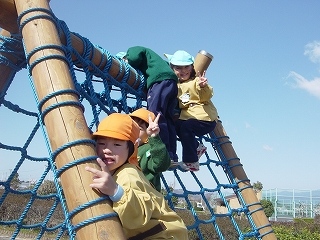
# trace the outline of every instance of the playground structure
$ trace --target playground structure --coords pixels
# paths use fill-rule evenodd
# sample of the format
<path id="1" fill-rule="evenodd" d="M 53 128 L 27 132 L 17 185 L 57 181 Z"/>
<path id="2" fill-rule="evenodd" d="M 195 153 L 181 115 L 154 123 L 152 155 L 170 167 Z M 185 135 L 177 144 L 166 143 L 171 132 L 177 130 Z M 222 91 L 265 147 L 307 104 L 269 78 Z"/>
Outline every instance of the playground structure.
<path id="1" fill-rule="evenodd" d="M 39 124 L 47 138 L 49 155 L 48 170 L 53 172 L 59 198 L 65 212 L 66 220 L 61 227 L 61 232 L 68 231 L 70 238 L 85 239 L 89 236 L 93 239 L 125 239 L 117 215 L 113 212 L 111 204 L 108 198 L 92 190 L 89 186 L 92 180 L 90 175 L 84 169 L 85 164 L 98 168 L 95 162 L 96 156 L 94 144 L 90 136 L 90 129 L 98 123 L 100 113 L 110 114 L 115 111 L 127 113 L 142 106 L 145 98 L 143 90 L 144 80 L 142 75 L 123 61 L 116 58 L 103 49 L 93 46 L 89 41 L 78 34 L 69 32 L 65 23 L 58 21 L 52 12 L 47 0 L 26 1 L 0 0 L 0 20 L 1 34 L 4 48 L 8 43 L 13 43 L 14 51 L 0 51 L 0 105 L 11 106 L 4 98 L 17 71 L 23 68 L 27 68 L 32 81 L 38 105 L 37 115 Z M 208 161 L 202 166 L 208 166 L 213 163 L 223 169 L 229 180 L 229 184 L 217 184 L 221 187 L 229 187 L 234 191 L 243 207 L 242 209 L 231 209 L 227 215 L 232 221 L 234 213 L 244 213 L 253 227 L 250 233 L 239 233 L 239 239 L 254 237 L 265 240 L 276 239 L 269 222 L 254 192 L 247 176 L 220 121 L 214 131 L 207 136 L 203 136 L 203 141 L 210 143 L 219 157 L 219 161 Z M 103 87 L 102 94 L 95 94 L 93 84 L 86 81 L 80 84 L 76 79 L 74 68 L 83 69 L 87 79 L 101 78 L 100 82 Z M 0 225 L 16 225 L 16 230 L 11 238 L 16 238 L 22 228 L 33 228 L 23 224 L 23 216 L 15 222 L 0 221 Z M 12 172 L 7 181 L 0 183 L 4 186 L 5 190 L 0 200 L 0 207 L 11 190 L 9 184 L 18 168 Z M 87 99 L 92 108 L 92 119 L 91 124 L 87 124 L 88 118 L 84 115 L 82 99 Z M 119 90 L 122 99 L 116 100 L 110 96 L 113 85 Z M 170 199 L 175 193 L 170 191 L 163 177 L 163 182 L 168 192 L 167 196 L 170 207 L 174 208 Z M 221 232 L 214 221 L 218 217 L 211 208 L 212 218 L 209 222 L 215 226 L 217 232 Z M 130 107 L 126 101 L 129 96 L 134 96 L 134 103 Z M 179 181 L 180 169 L 174 169 L 174 173 Z M 41 184 L 43 179 L 40 179 L 35 186 L 36 190 Z M 202 239 L 198 227 L 187 226 L 191 229 L 196 229 Z M 38 197 L 35 190 L 30 192 L 34 198 Z M 0 148 L 10 149 L 7 145 L 0 144 Z M 204 196 L 205 189 L 201 189 L 198 194 Z M 219 188 L 213 188 L 217 191 L 220 195 Z M 62 183 L 60 190 L 58 180 Z M 225 239 L 221 233 L 220 239 Z M 43 222 L 42 229 L 46 229 Z M 189 193 L 185 188 L 185 194 Z"/>

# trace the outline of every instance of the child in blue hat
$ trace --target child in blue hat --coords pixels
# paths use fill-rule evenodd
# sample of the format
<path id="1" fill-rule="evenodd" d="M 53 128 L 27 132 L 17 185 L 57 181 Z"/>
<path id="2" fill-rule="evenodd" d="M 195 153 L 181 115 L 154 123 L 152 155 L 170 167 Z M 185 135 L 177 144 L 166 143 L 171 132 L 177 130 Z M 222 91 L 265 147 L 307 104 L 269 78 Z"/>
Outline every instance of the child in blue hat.
<path id="1" fill-rule="evenodd" d="M 218 116 L 217 110 L 211 101 L 213 94 L 213 88 L 209 85 L 204 71 L 202 75 L 198 72 L 197 74 L 194 69 L 194 58 L 188 52 L 181 50 L 177 50 L 173 55 L 165 54 L 169 62 L 171 67 L 178 78 L 178 97 L 180 112 L 179 118 L 175 123 L 177 135 L 179 136 L 182 147 L 182 162 L 186 165 L 188 170 L 193 171 L 199 171 L 199 159 L 206 149 L 206 148 L 195 139 L 195 136 L 202 136 L 214 130 Z"/>

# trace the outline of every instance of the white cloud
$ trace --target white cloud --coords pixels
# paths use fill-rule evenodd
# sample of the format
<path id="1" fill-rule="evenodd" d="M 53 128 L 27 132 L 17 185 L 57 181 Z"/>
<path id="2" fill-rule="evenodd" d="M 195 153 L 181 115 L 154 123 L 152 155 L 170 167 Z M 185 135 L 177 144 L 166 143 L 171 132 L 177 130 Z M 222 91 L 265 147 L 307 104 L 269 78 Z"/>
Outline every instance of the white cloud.
<path id="1" fill-rule="evenodd" d="M 251 125 L 247 122 L 245 122 L 245 127 L 246 129 L 251 128 Z"/>
<path id="2" fill-rule="evenodd" d="M 304 55 L 308 56 L 310 60 L 311 61 L 315 63 L 320 63 L 320 41 L 315 41 L 311 43 L 308 43 L 305 47 Z"/>
<path id="3" fill-rule="evenodd" d="M 310 80 L 309 80 L 305 78 L 299 74 L 293 71 L 291 71 L 289 75 L 289 78 L 293 79 L 294 83 L 290 82 L 289 85 L 293 86 L 292 87 L 301 89 L 316 97 L 320 99 L 320 77 L 315 77 L 314 79 Z M 317 64 L 320 63 L 320 41 L 314 41 L 312 42 L 307 44 L 305 47 L 304 55 L 308 56 L 309 60 L 312 62 Z"/>
<path id="4" fill-rule="evenodd" d="M 315 96 L 320 99 L 320 77 L 315 78 L 312 80 L 308 80 L 304 78 L 304 77 L 297 73 L 292 71 L 291 73 L 290 71 L 289 77 L 293 79 L 294 81 L 294 83 L 290 84 L 292 87 L 301 89 L 306 91 L 312 95 Z"/>
<path id="5" fill-rule="evenodd" d="M 266 144 L 264 146 L 263 144 L 263 149 L 267 151 L 273 151 L 273 148 Z"/>

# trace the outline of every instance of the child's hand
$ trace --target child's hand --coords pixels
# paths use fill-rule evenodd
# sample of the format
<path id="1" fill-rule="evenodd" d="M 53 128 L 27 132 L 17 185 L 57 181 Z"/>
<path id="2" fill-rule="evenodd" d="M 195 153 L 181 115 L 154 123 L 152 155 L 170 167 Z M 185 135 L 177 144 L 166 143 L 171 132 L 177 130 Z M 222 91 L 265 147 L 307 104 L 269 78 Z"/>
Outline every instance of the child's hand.
<path id="1" fill-rule="evenodd" d="M 158 123 L 158 121 L 160 117 L 160 113 L 159 112 L 154 121 L 152 121 L 152 119 L 150 115 L 149 116 L 149 125 L 147 129 L 147 132 L 148 136 L 154 137 L 155 136 L 159 134 L 160 130 Z"/>
<path id="2" fill-rule="evenodd" d="M 90 184 L 90 187 L 98 189 L 100 192 L 106 195 L 113 196 L 116 192 L 117 188 L 117 184 L 110 173 L 107 166 L 106 165 L 100 158 L 97 158 L 97 161 L 101 168 L 101 171 L 94 168 L 93 168 L 86 166 L 85 169 L 93 174 L 93 182 L 94 183 Z"/>
<path id="3" fill-rule="evenodd" d="M 208 81 L 206 77 L 205 76 L 206 71 L 204 71 L 202 77 L 201 75 L 199 71 L 198 70 L 197 76 L 199 80 L 198 79 L 199 85 L 201 88 L 202 88 L 208 85 Z"/>

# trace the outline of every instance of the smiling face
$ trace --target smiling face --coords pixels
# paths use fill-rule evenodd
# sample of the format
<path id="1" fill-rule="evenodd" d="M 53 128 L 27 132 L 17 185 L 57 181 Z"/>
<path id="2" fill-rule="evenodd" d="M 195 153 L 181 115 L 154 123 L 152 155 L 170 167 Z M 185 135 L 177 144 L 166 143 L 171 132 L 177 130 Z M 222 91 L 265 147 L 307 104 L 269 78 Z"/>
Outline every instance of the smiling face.
<path id="1" fill-rule="evenodd" d="M 128 159 L 129 152 L 128 141 L 107 137 L 98 137 L 96 140 L 96 146 L 97 154 L 108 167 L 109 171 L 112 173 L 118 168 L 124 164 Z"/>
<path id="2" fill-rule="evenodd" d="M 172 65 L 172 70 L 173 68 L 174 72 L 178 78 L 180 82 L 181 81 L 185 81 L 190 79 L 191 77 L 191 76 L 193 69 L 193 65 L 182 66 L 178 66 Z"/>

